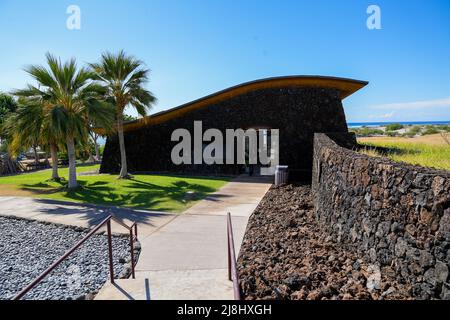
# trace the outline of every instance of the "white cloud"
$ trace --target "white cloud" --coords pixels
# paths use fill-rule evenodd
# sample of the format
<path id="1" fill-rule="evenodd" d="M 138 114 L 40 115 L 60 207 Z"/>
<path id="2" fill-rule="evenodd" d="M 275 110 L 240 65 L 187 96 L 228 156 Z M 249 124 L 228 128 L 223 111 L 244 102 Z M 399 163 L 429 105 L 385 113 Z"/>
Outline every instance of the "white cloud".
<path id="1" fill-rule="evenodd" d="M 392 118 L 395 114 L 394 110 L 393 112 L 388 113 L 380 115 L 369 115 L 368 118 L 373 119 L 387 119 Z"/>
<path id="2" fill-rule="evenodd" d="M 432 100 L 417 101 L 413 102 L 394 103 L 375 105 L 371 106 L 371 108 L 376 109 L 399 110 L 425 109 L 433 108 L 438 107 L 450 107 L 450 97 L 447 98 Z"/>

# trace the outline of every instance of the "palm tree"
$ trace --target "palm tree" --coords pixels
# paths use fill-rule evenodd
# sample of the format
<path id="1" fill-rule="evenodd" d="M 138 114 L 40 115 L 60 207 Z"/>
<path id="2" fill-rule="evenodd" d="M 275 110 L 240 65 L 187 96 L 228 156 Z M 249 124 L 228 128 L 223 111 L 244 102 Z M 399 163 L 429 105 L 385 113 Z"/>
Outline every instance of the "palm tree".
<path id="1" fill-rule="evenodd" d="M 17 102 L 10 95 L 0 92 L 0 153 L 4 151 L 6 154 L 3 160 L 0 159 L 0 173 L 16 173 L 19 168 L 19 165 L 17 161 L 12 159 L 9 146 L 11 138 L 6 127 L 6 122 L 9 117 L 16 111 L 17 107 Z"/>
<path id="2" fill-rule="evenodd" d="M 142 67 L 144 63 L 131 56 L 126 55 L 123 50 L 117 54 L 107 53 L 103 53 L 99 63 L 93 63 L 89 65 L 96 74 L 96 79 L 101 81 L 108 88 L 107 95 L 110 101 L 114 103 L 116 109 L 117 131 L 118 135 L 121 159 L 121 168 L 119 178 L 129 178 L 128 174 L 126 154 L 123 130 L 124 109 L 128 106 L 133 106 L 140 115 L 145 116 L 152 105 L 156 100 L 152 93 L 143 87 L 148 80 L 149 70 Z"/>
<path id="3" fill-rule="evenodd" d="M 51 123 L 52 119 L 51 116 L 41 102 L 34 99 L 20 98 L 18 107 L 16 112 L 11 115 L 7 120 L 6 127 L 12 138 L 11 143 L 9 147 L 12 153 L 16 154 L 24 148 L 34 147 L 38 145 L 42 147 L 47 147 L 50 151 L 52 162 L 52 174 L 51 179 L 57 181 L 61 180 L 58 173 L 58 158 L 57 154 L 58 148 L 58 143 L 61 139 Z"/>
<path id="4" fill-rule="evenodd" d="M 26 71 L 39 85 L 38 87 L 30 85 L 25 89 L 17 90 L 14 94 L 34 102 L 39 102 L 43 107 L 45 116 L 51 129 L 50 134 L 56 140 L 62 139 L 66 146 L 69 160 L 69 170 L 68 189 L 77 188 L 76 168 L 75 141 L 87 142 L 88 133 L 86 119 L 93 119 L 107 129 L 112 127 L 114 116 L 107 104 L 103 99 L 106 93 L 105 88 L 92 81 L 93 75 L 87 68 L 77 68 L 75 58 L 64 63 L 50 54 L 46 55 L 48 67 L 40 66 L 29 66 Z"/>
<path id="5" fill-rule="evenodd" d="M 13 97 L 7 94 L 0 92 L 0 145 L 5 139 L 6 141 L 6 135 L 4 131 L 2 129 L 4 124 L 9 116 L 16 111 L 17 107 L 17 103 L 13 98 Z"/>

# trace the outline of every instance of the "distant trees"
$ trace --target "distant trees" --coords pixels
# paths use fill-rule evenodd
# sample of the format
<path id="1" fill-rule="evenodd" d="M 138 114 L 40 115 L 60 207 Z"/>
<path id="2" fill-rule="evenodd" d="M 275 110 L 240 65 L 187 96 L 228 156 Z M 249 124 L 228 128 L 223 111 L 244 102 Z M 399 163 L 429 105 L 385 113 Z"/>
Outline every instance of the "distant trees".
<path id="1" fill-rule="evenodd" d="M 4 126 L 7 119 L 11 114 L 15 112 L 17 108 L 17 104 L 13 97 L 7 94 L 3 93 L 0 92 L 0 143 L 4 144 L 6 141 L 7 137 L 7 133 Z"/>
<path id="2" fill-rule="evenodd" d="M 0 161 L 0 174 L 9 173 L 16 173 L 18 169 L 18 165 L 17 162 L 13 161 L 8 148 L 11 137 L 6 129 L 6 123 L 8 118 L 12 114 L 17 110 L 17 104 L 13 97 L 7 94 L 0 92 L 0 139 L 1 151 L 4 152 L 4 157 Z"/>
<path id="3" fill-rule="evenodd" d="M 126 114 L 123 115 L 123 120 L 124 122 L 137 120 L 138 119 L 137 117 Z"/>
<path id="4" fill-rule="evenodd" d="M 388 124 L 386 127 L 386 131 L 394 131 L 399 130 L 404 128 L 405 127 L 401 124 L 395 123 L 393 124 Z"/>
<path id="5" fill-rule="evenodd" d="M 395 137 L 399 135 L 396 131 L 391 131 L 387 130 L 383 133 L 386 135 L 390 137 Z"/>
<path id="6" fill-rule="evenodd" d="M 410 136 L 414 136 L 420 134 L 422 130 L 421 126 L 419 126 L 415 125 L 417 126 L 412 126 L 407 132 Z"/>
<path id="7" fill-rule="evenodd" d="M 444 132 L 450 132 L 450 125 L 440 125 L 436 126 L 436 128 Z"/>
<path id="8" fill-rule="evenodd" d="M 422 135 L 427 135 L 440 133 L 440 131 L 436 126 L 428 125 L 428 127 L 427 125 L 423 131 L 422 130 Z"/>
<path id="9" fill-rule="evenodd" d="M 384 131 L 380 129 L 374 128 L 364 127 L 360 127 L 362 128 L 352 128 L 348 131 L 355 133 L 357 137 L 365 137 L 379 135 L 383 135 L 384 133 Z"/>
<path id="10" fill-rule="evenodd" d="M 412 138 L 416 136 L 423 135 L 427 135 L 436 134 L 440 133 L 442 137 L 443 136 L 448 137 L 448 133 L 450 132 L 450 125 L 410 125 L 394 124 L 390 124 L 385 126 L 383 131 L 381 127 L 379 128 L 375 127 L 368 127 L 364 126 L 359 128 L 350 128 L 349 131 L 355 133 L 357 137 L 383 136 L 396 137 L 407 137 Z M 400 129 L 404 129 L 403 132 L 399 131 Z"/>

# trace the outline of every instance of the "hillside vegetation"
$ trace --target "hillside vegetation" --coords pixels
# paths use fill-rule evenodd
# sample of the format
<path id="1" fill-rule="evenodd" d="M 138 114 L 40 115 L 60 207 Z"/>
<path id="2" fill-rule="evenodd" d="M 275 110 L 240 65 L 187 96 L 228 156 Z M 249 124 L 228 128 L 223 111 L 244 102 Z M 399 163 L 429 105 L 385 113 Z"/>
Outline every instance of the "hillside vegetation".
<path id="1" fill-rule="evenodd" d="M 372 137 L 358 138 L 358 142 L 364 146 L 367 146 L 367 150 L 363 148 L 360 152 L 374 156 L 386 156 L 395 161 L 402 161 L 407 163 L 440 169 L 450 170 L 450 147 L 439 133 L 411 138 L 403 137 L 388 137 L 384 136 L 380 137 Z M 388 148 L 390 149 L 387 154 L 383 154 L 372 149 L 369 148 L 372 146 L 376 146 Z"/>

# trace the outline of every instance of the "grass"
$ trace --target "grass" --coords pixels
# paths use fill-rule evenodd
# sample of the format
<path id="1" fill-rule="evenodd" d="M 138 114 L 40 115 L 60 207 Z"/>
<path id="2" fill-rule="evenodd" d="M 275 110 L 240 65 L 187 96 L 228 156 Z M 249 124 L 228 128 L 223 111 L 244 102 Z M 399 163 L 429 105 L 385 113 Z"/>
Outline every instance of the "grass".
<path id="1" fill-rule="evenodd" d="M 402 137 L 375 137 L 359 138 L 357 142 L 367 146 L 377 146 L 391 149 L 386 156 L 395 161 L 402 161 L 407 163 L 440 169 L 450 170 L 450 147 L 439 134 L 438 134 L 410 138 Z M 381 156 L 383 155 L 373 150 L 368 149 L 360 151 L 366 154 L 373 156 Z"/>
<path id="2" fill-rule="evenodd" d="M 59 169 L 60 176 L 64 178 L 62 182 L 48 181 L 52 172 L 48 170 L 12 176 L 0 177 L 0 195 L 8 195 L 29 196 L 37 198 L 96 204 L 175 212 L 180 212 L 192 205 L 197 201 L 203 198 L 208 194 L 217 190 L 230 180 L 226 177 L 190 177 L 170 175 L 135 175 L 129 180 L 118 180 L 116 175 L 103 174 L 99 175 L 82 175 L 78 177 L 80 188 L 69 192 L 64 186 L 68 175 L 68 168 Z M 96 170 L 100 166 L 81 166 L 76 169 L 78 173 Z M 195 200 L 185 201 L 185 195 L 189 191 L 195 191 L 198 195 Z"/>

